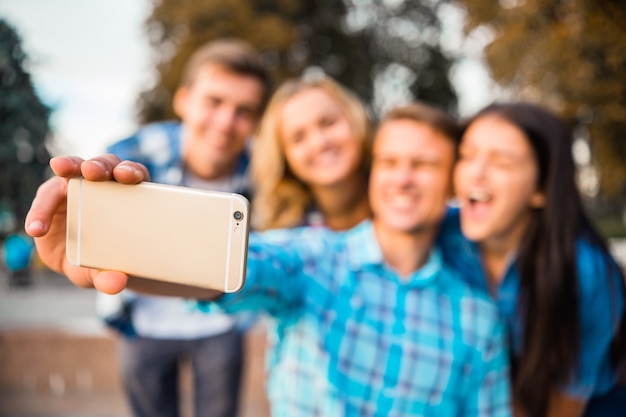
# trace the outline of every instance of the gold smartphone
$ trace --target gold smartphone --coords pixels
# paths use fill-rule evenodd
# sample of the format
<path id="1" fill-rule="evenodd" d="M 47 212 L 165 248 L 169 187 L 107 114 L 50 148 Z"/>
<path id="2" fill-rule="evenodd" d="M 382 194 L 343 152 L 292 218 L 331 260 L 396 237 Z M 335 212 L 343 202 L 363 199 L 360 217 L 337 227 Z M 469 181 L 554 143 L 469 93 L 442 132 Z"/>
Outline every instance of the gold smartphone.
<path id="1" fill-rule="evenodd" d="M 244 286 L 246 267 L 250 212 L 248 199 L 238 194 L 203 190 L 145 182 L 135 185 L 124 185 L 112 181 L 96 182 L 76 178 L 69 181 L 67 200 L 67 231 L 66 254 L 72 264 L 99 269 L 120 271 L 132 276 L 131 281 L 136 280 L 139 288 L 147 292 L 186 296 L 203 295 L 202 289 L 228 293 L 238 291 Z M 178 291 L 187 287 L 190 291 Z"/>

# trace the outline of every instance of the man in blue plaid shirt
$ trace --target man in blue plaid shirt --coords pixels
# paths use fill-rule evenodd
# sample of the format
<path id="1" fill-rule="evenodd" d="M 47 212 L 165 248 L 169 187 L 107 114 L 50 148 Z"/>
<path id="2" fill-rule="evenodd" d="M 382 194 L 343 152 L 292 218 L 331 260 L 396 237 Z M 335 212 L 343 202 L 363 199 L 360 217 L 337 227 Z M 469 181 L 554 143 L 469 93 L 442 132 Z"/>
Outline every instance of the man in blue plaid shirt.
<path id="1" fill-rule="evenodd" d="M 443 264 L 440 252 L 431 246 L 446 210 L 445 206 L 455 152 L 456 126 L 446 115 L 428 107 L 416 104 L 392 110 L 383 121 L 375 139 L 370 186 L 370 197 L 374 218 L 345 233 L 334 233 L 322 227 L 272 231 L 250 237 L 247 281 L 241 293 L 224 295 L 217 303 L 200 303 L 199 308 L 214 311 L 217 305 L 229 312 L 252 310 L 268 312 L 277 322 L 276 338 L 269 360 L 268 393 L 274 416 L 509 416 L 508 356 L 503 341 L 503 329 L 493 305 L 486 296 L 474 292 Z"/>
<path id="2" fill-rule="evenodd" d="M 266 98 L 269 94 L 269 76 L 262 65 L 258 54 L 249 44 L 233 39 L 216 39 L 197 48 L 184 67 L 179 85 L 174 94 L 173 107 L 180 121 L 164 121 L 147 124 L 132 135 L 108 147 L 106 151 L 124 160 L 129 160 L 144 164 L 153 182 L 202 189 L 250 194 L 246 173 L 248 162 L 247 146 L 262 112 Z M 183 361 L 188 361 L 193 375 L 194 407 L 196 417 L 236 417 L 243 357 L 242 335 L 231 316 L 223 314 L 208 315 L 189 310 L 182 299 L 141 294 L 125 291 L 119 298 L 101 295 L 97 298 L 99 315 L 122 337 L 117 338 L 122 378 L 133 417 L 176 417 L 181 415 L 180 397 L 177 389 Z"/>
<path id="3" fill-rule="evenodd" d="M 225 295 L 216 303 L 200 303 L 199 308 L 210 309 L 220 307 L 229 311 L 264 310 L 276 320 L 278 331 L 272 355 L 281 356 L 280 367 L 270 357 L 268 390 L 274 416 L 304 417 L 321 416 L 511 416 L 507 359 L 502 325 L 494 306 L 485 294 L 474 292 L 446 266 L 433 242 L 445 213 L 458 131 L 453 121 L 437 110 L 416 104 L 392 110 L 383 120 L 375 139 L 370 186 L 370 197 L 374 218 L 349 231 L 337 233 L 321 228 L 306 228 L 268 232 L 250 237 L 247 283 L 241 293 Z M 110 271 L 98 272 L 69 267 L 50 253 L 64 243 L 56 234 L 45 236 L 54 208 L 47 203 L 47 199 L 58 199 L 59 190 L 49 186 L 39 192 L 27 221 L 27 230 L 38 239 L 38 247 L 51 267 L 66 274 L 77 286 L 93 286 L 107 292 L 120 291 L 126 284 L 126 276 Z M 117 181 L 132 183 L 141 177 L 142 167 L 130 164 L 133 174 L 116 172 Z M 66 176 L 78 175 L 81 167 L 64 170 Z M 104 158 L 109 173 L 118 161 Z M 93 178 L 111 178 L 103 172 Z"/>

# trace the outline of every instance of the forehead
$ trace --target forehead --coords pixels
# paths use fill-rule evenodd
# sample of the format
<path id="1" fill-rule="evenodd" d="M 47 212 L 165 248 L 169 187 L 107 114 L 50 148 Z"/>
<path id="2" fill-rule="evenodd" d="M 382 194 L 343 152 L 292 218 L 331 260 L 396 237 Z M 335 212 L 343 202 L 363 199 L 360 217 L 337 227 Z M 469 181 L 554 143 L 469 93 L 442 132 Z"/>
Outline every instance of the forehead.
<path id="1" fill-rule="evenodd" d="M 259 107 L 262 100 L 264 89 L 262 82 L 253 76 L 240 74 L 220 66 L 212 64 L 206 64 L 198 69 L 193 81 L 188 87 L 192 92 L 213 94 L 222 97 L 234 100 L 255 103 Z"/>
<path id="2" fill-rule="evenodd" d="M 306 116 L 312 113 L 317 113 L 325 111 L 335 111 L 339 106 L 337 102 L 329 93 L 322 89 L 317 87 L 311 87 L 300 91 L 287 99 L 283 108 L 283 114 L 285 117 L 285 121 L 288 122 L 289 116 Z M 306 108 L 305 112 L 301 111 Z"/>
<path id="3" fill-rule="evenodd" d="M 514 124 L 507 120 L 497 115 L 485 115 L 477 119 L 470 124 L 463 135 L 461 143 L 462 146 L 469 146 L 501 152 L 509 153 L 520 152 L 532 152 L 532 145 L 522 130 Z"/>
<path id="4" fill-rule="evenodd" d="M 407 119 L 401 119 L 383 122 L 376 135 L 374 142 L 373 152 L 375 157 L 390 156 L 404 158 L 430 158 L 445 159 L 454 157 L 454 145 L 451 139 L 447 138 L 444 134 L 425 123 Z"/>
<path id="5" fill-rule="evenodd" d="M 300 91 L 287 99 L 284 104 L 282 111 L 283 123 L 285 127 L 296 124 L 304 120 L 314 118 L 320 114 L 341 111 L 339 104 L 329 93 L 321 88 L 315 87 L 311 87 Z"/>

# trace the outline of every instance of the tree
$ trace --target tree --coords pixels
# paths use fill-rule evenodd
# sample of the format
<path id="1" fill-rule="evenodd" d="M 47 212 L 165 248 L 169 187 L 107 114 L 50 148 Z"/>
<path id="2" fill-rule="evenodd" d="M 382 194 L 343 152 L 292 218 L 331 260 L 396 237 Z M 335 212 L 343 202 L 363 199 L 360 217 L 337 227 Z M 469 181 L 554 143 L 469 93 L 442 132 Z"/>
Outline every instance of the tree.
<path id="1" fill-rule="evenodd" d="M 450 61 L 441 51 L 436 39 L 441 30 L 435 7 L 426 7 L 416 0 L 407 0 L 402 8 L 388 6 L 386 2 L 379 0 L 368 2 L 305 0 L 235 0 L 228 2 L 216 0 L 154 0 L 154 9 L 145 26 L 156 57 L 158 74 L 155 86 L 142 94 L 138 102 L 140 121 L 145 122 L 174 117 L 170 102 L 183 65 L 193 49 L 202 43 L 223 36 L 232 36 L 245 39 L 261 51 L 264 62 L 278 83 L 286 78 L 298 75 L 307 67 L 316 66 L 354 91 L 367 103 L 374 105 L 375 84 L 380 83 L 393 83 L 394 69 L 403 68 L 408 75 L 402 86 L 412 92 L 414 96 L 452 110 L 456 109 L 456 96 L 447 78 Z M 432 4 L 447 3 L 443 0 L 432 0 Z"/>
<path id="2" fill-rule="evenodd" d="M 38 187 L 47 175 L 50 156 L 45 146 L 46 138 L 49 132 L 49 119 L 50 111 L 39 99 L 35 93 L 29 74 L 23 69 L 27 58 L 21 47 L 21 40 L 13 27 L 4 20 L 0 18 L 0 121 L 0 194 L 0 211 L 4 211 L 4 219 L 10 223 L 23 224 L 23 220 Z M 6 224 L 0 224 L 0 229 L 10 227 Z"/>
<path id="3" fill-rule="evenodd" d="M 502 0 L 498 2 L 482 0 L 461 0 L 468 13 L 468 31 L 487 26 L 493 33 L 493 41 L 486 47 L 485 56 L 493 78 L 515 97 L 543 103 L 588 133 L 595 165 L 600 174 L 600 191 L 604 199 L 612 199 L 623 203 L 626 198 L 626 144 L 622 134 L 626 129 L 626 29 L 626 10 L 622 1 L 600 0 Z"/>
<path id="4" fill-rule="evenodd" d="M 397 105 L 399 101 L 416 99 L 436 105 L 453 113 L 457 112 L 457 98 L 456 93 L 450 82 L 449 73 L 455 57 L 449 56 L 442 48 L 442 31 L 441 10 L 442 6 L 457 3 L 447 0 L 405 0 L 401 1 L 367 0 L 355 1 L 351 0 L 346 14 L 342 19 L 348 27 L 348 36 L 364 33 L 370 41 L 369 52 L 373 59 L 373 67 L 365 69 L 373 80 L 376 87 L 375 98 L 379 102 L 374 105 L 376 110 L 382 111 L 391 106 Z M 389 91 L 395 87 L 395 94 Z"/>

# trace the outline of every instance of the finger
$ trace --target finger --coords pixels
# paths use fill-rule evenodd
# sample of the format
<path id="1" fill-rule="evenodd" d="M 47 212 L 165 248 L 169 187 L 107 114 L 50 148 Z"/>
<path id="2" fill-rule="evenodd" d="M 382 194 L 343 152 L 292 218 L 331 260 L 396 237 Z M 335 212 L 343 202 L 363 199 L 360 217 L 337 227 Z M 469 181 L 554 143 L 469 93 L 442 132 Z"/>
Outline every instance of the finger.
<path id="1" fill-rule="evenodd" d="M 138 183 L 142 181 L 150 181 L 150 175 L 146 167 L 142 164 L 131 161 L 123 161 L 114 168 L 114 177 L 118 182 L 128 184 L 134 184 Z"/>
<path id="2" fill-rule="evenodd" d="M 113 168 L 120 163 L 120 159 L 116 156 L 112 154 L 107 154 L 84 161 L 81 165 L 81 171 L 84 178 L 93 181 L 105 181 L 113 178 Z"/>
<path id="3" fill-rule="evenodd" d="M 81 166 L 83 159 L 79 157 L 71 156 L 63 156 L 59 157 L 55 157 L 50 160 L 50 166 L 55 174 L 62 177 L 69 178 L 73 177 L 77 177 L 81 175 Z"/>
<path id="4" fill-rule="evenodd" d="M 97 271 L 93 277 L 93 284 L 96 289 L 104 293 L 109 294 L 116 294 L 122 291 L 127 286 L 128 280 L 128 276 L 123 273 L 115 271 Z"/>
<path id="5" fill-rule="evenodd" d="M 33 237 L 39 237 L 47 233 L 53 217 L 57 211 L 59 205 L 65 203 L 67 188 L 67 180 L 60 177 L 53 177 L 42 184 L 38 189 L 25 220 L 25 229 L 28 234 Z"/>

